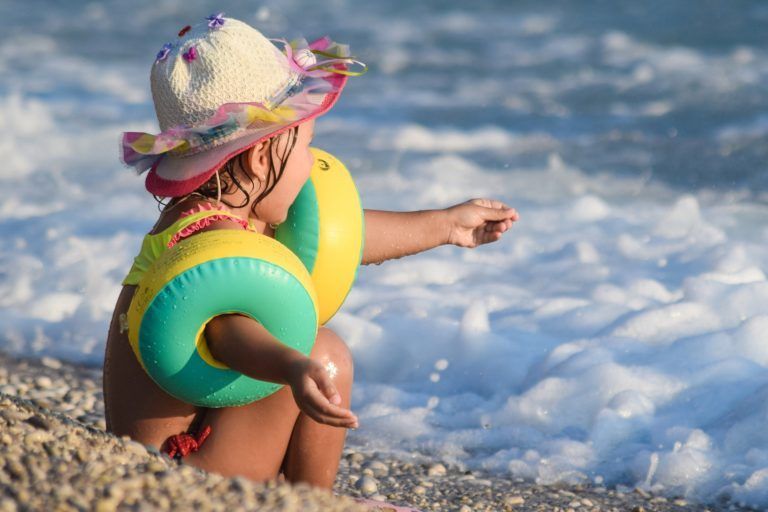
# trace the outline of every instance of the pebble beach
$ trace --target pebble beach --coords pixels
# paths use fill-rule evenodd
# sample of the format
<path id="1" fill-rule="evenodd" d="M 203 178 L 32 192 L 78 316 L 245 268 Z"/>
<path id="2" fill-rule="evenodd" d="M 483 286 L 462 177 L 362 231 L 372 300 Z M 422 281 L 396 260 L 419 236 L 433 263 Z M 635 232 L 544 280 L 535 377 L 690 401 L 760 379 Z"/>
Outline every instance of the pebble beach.
<path id="1" fill-rule="evenodd" d="M 333 494 L 305 486 L 277 482 L 255 483 L 242 477 L 227 478 L 176 462 L 152 448 L 123 437 L 117 437 L 105 431 L 100 368 L 73 365 L 53 358 L 19 359 L 0 354 L 0 511 L 35 510 L 95 510 L 101 512 L 116 510 L 237 510 L 292 511 L 296 510 L 351 511 L 372 509 L 356 502 L 352 498 L 365 498 L 382 503 L 378 510 L 394 510 L 388 504 L 413 507 L 420 510 L 597 512 L 692 511 L 752 510 L 731 503 L 699 504 L 668 496 L 654 496 L 638 488 L 590 486 L 544 486 L 524 480 L 466 470 L 415 453 L 404 459 L 367 451 L 363 447 L 347 446 L 342 461 Z"/>

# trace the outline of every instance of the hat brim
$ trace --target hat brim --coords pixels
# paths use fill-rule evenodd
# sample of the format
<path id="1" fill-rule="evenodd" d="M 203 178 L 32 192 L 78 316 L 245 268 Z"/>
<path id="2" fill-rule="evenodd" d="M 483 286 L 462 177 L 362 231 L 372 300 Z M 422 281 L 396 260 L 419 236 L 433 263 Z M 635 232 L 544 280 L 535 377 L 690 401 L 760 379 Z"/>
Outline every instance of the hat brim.
<path id="1" fill-rule="evenodd" d="M 333 91 L 327 93 L 318 107 L 306 113 L 302 117 L 283 124 L 274 123 L 265 134 L 265 129 L 245 130 L 242 136 L 218 146 L 196 154 L 182 156 L 166 153 L 150 168 L 145 181 L 146 189 L 152 194 L 163 197 L 177 197 L 191 193 L 204 183 L 231 158 L 263 141 L 280 134 L 292 128 L 317 117 L 329 110 L 336 102 L 347 81 L 347 76 L 336 74 L 326 79 L 333 84 Z"/>

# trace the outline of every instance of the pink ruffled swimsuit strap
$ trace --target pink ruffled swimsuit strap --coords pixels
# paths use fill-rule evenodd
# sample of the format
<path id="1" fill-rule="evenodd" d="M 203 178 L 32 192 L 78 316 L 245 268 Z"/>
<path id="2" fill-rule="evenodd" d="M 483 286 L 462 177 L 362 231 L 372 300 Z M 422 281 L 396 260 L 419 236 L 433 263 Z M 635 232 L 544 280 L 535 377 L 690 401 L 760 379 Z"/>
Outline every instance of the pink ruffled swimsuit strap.
<path id="1" fill-rule="evenodd" d="M 166 246 L 170 248 L 183 239 L 219 220 L 231 220 L 237 222 L 246 230 L 250 229 L 250 225 L 248 221 L 227 210 L 223 206 L 215 207 L 210 204 L 200 204 L 192 208 L 185 211 L 180 215 L 179 219 L 182 219 L 193 214 L 205 211 L 215 212 L 192 223 L 175 233 Z"/>

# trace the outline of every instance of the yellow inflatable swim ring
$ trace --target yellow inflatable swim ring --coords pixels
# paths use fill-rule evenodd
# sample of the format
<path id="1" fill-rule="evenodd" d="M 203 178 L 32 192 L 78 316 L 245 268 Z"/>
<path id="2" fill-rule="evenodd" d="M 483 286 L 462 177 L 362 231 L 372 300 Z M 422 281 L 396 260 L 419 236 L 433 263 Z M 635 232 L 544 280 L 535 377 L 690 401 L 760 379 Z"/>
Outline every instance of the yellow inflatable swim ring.
<path id="1" fill-rule="evenodd" d="M 304 264 L 311 276 L 319 300 L 319 323 L 324 325 L 340 308 L 352 287 L 362 258 L 365 238 L 364 213 L 358 192 L 350 173 L 340 161 L 328 152 L 311 147 L 315 160 L 310 177 L 289 210 L 286 221 L 276 228 L 275 238 L 292 250 Z"/>
<path id="2" fill-rule="evenodd" d="M 306 355 L 311 351 L 317 334 L 318 322 L 317 300 L 311 278 L 300 260 L 288 249 L 272 238 L 252 232 L 233 230 L 216 230 L 201 233 L 183 240 L 164 253 L 147 271 L 138 286 L 128 312 L 129 339 L 132 348 L 143 368 L 160 387 L 176 398 L 199 406 L 214 407 L 243 405 L 267 396 L 280 389 L 281 385 L 254 379 L 229 368 L 212 357 L 203 334 L 206 323 L 219 314 L 239 313 L 255 319 L 280 341 Z"/>

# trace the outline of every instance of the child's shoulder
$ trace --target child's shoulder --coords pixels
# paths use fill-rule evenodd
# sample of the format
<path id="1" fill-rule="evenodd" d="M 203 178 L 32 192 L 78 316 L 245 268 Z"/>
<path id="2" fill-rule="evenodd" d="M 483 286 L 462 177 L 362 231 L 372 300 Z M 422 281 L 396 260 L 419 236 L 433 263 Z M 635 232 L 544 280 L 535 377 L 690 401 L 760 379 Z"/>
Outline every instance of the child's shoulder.
<path id="1" fill-rule="evenodd" d="M 242 219 L 223 205 L 216 206 L 209 203 L 189 201 L 185 203 L 180 202 L 165 209 L 149 234 L 156 235 L 164 234 L 169 235 L 177 239 L 187 237 L 199 232 L 221 229 L 247 229 L 249 225 L 247 220 Z"/>

